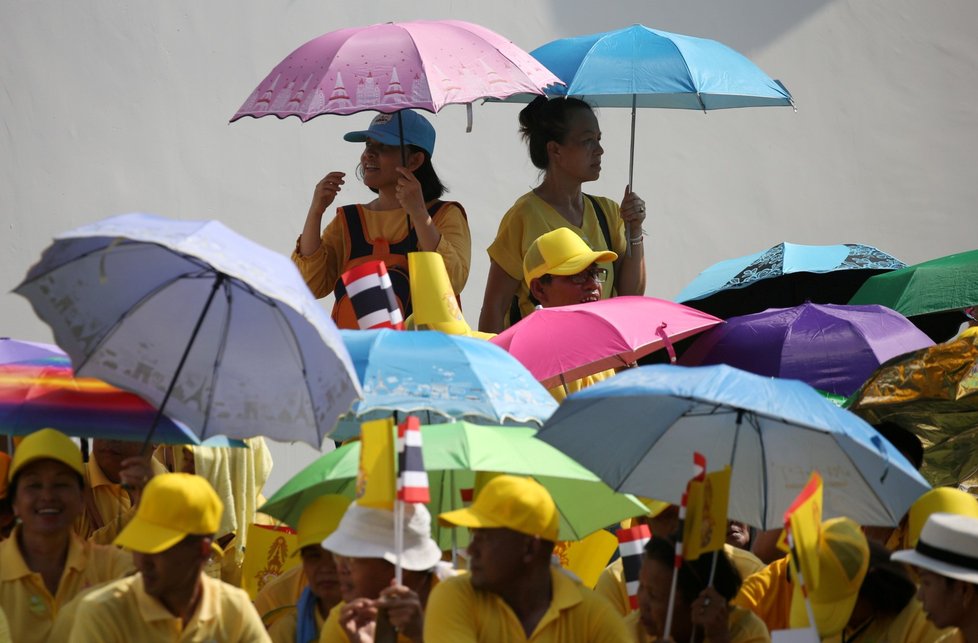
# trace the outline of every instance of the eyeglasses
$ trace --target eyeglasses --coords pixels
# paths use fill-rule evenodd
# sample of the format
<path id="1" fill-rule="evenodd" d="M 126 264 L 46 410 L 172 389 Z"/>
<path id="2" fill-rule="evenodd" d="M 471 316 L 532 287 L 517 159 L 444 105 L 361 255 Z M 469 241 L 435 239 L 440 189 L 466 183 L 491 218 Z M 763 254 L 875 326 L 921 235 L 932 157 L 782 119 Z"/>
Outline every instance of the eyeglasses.
<path id="1" fill-rule="evenodd" d="M 576 274 L 567 276 L 568 279 L 573 283 L 577 285 L 582 285 L 592 280 L 598 283 L 605 283 L 608 276 L 608 269 L 600 267 L 596 267 L 594 268 L 589 268 Z"/>

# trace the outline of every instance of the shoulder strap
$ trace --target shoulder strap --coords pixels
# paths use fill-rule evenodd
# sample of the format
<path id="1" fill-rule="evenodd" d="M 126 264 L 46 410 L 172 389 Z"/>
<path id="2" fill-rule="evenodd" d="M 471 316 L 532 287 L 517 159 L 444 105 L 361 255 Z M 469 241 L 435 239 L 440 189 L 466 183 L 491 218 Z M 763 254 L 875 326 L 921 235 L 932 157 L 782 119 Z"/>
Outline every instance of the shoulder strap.
<path id="1" fill-rule="evenodd" d="M 350 244 L 348 255 L 346 261 L 360 257 L 370 255 L 372 251 L 372 246 L 366 238 L 366 233 L 360 209 L 357 205 L 350 204 L 341 207 L 343 212 Z"/>
<path id="2" fill-rule="evenodd" d="M 587 194 L 583 195 L 590 201 L 595 211 L 596 216 L 603 235 L 606 242 L 606 246 L 608 250 L 614 251 L 609 225 L 607 219 L 603 210 L 594 196 Z"/>

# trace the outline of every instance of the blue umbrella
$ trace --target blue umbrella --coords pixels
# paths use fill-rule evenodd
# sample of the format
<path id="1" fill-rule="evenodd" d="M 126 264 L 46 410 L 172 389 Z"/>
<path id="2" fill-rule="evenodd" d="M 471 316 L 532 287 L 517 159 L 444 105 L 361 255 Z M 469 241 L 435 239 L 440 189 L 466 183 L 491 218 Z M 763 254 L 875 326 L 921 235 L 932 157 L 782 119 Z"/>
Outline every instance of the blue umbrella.
<path id="1" fill-rule="evenodd" d="M 548 94 L 579 97 L 599 107 L 632 107 L 629 185 L 633 182 L 635 111 L 637 107 L 648 107 L 707 110 L 743 107 L 772 106 L 793 106 L 792 97 L 783 85 L 769 77 L 746 57 L 716 41 L 661 31 L 636 24 L 624 29 L 555 40 L 530 52 L 567 85 L 548 87 Z"/>
<path id="2" fill-rule="evenodd" d="M 765 529 L 781 526 L 783 515 L 814 469 L 820 472 L 825 482 L 824 510 L 826 517 L 845 515 L 865 525 L 896 525 L 909 507 L 929 486 L 911 464 L 870 426 L 851 413 L 835 406 L 804 382 L 762 377 L 724 365 L 692 368 L 668 365 L 652 365 L 629 370 L 568 397 L 537 435 L 590 469 L 616 491 L 633 493 L 678 504 L 690 475 L 693 451 L 705 454 L 711 471 L 732 464 L 729 517 Z"/>
<path id="3" fill-rule="evenodd" d="M 905 267 L 903 262 L 876 248 L 862 244 L 808 245 L 781 243 L 766 250 L 716 263 L 702 272 L 677 295 L 676 301 L 722 318 L 755 313 L 771 308 L 788 308 L 809 302 L 822 304 L 846 304 L 863 282 L 873 275 Z"/>
<path id="4" fill-rule="evenodd" d="M 359 434 L 359 422 L 395 414 L 419 414 L 425 422 L 464 420 L 477 423 L 541 425 L 556 409 L 557 403 L 521 363 L 503 349 L 483 340 L 431 331 L 399 331 L 381 329 L 368 331 L 341 330 L 340 334 L 352 359 L 354 368 L 362 385 L 363 396 L 342 419 L 331 437 L 339 440 Z"/>

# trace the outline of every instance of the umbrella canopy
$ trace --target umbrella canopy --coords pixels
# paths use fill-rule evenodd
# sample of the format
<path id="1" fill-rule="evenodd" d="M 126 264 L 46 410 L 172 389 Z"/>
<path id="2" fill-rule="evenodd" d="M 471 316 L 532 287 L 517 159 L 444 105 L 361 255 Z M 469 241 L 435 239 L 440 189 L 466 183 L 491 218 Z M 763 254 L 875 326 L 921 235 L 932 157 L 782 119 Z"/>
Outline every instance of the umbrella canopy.
<path id="1" fill-rule="evenodd" d="M 329 32 L 302 45 L 277 65 L 256 88 L 232 118 L 232 122 L 245 116 L 259 117 L 272 114 L 280 118 L 295 116 L 304 122 L 323 114 L 350 114 L 366 110 L 390 113 L 409 107 L 436 112 L 448 104 L 468 104 L 482 98 L 503 98 L 522 91 L 541 95 L 544 87 L 561 81 L 533 57 L 499 34 L 478 25 L 456 20 L 438 20 L 378 24 Z"/>
<path id="2" fill-rule="evenodd" d="M 929 485 L 901 454 L 864 421 L 828 401 L 803 382 L 762 377 L 724 365 L 689 368 L 669 365 L 651 365 L 629 370 L 568 397 L 537 435 L 597 474 L 614 489 L 679 504 L 688 480 L 694 450 L 704 454 L 712 469 L 732 464 L 729 516 L 765 530 L 781 526 L 784 513 L 815 469 L 825 479 L 824 516 L 847 516 L 865 525 L 894 526 Z"/>
<path id="3" fill-rule="evenodd" d="M 881 306 L 853 306 L 808 303 L 786 309 L 772 309 L 750 315 L 732 317 L 720 326 L 699 337 L 683 354 L 680 364 L 688 366 L 726 364 L 760 375 L 801 380 L 820 390 L 845 397 L 855 392 L 880 364 L 896 356 L 933 345 L 931 340 L 900 314 Z"/>
<path id="4" fill-rule="evenodd" d="M 451 535 L 447 530 L 437 529 L 437 514 L 463 507 L 462 491 L 472 491 L 476 472 L 493 472 L 532 476 L 547 488 L 557 505 L 561 517 L 560 539 L 578 540 L 590 533 L 626 518 L 647 513 L 647 508 L 632 497 L 615 493 L 592 473 L 556 449 L 536 439 L 532 428 L 476 425 L 461 422 L 421 426 L 423 459 L 429 478 L 433 532 L 443 550 L 451 547 Z M 355 496 L 360 444 L 355 441 L 323 456 L 290 479 L 259 510 L 294 526 L 304 508 L 315 499 L 328 493 Z"/>
<path id="5" fill-rule="evenodd" d="M 691 308 L 652 297 L 624 296 L 583 304 L 539 309 L 488 341 L 505 349 L 527 367 L 536 379 L 548 388 L 611 368 L 626 366 L 642 357 L 671 343 L 693 335 L 721 323 L 720 319 Z"/>
<path id="6" fill-rule="evenodd" d="M 872 277 L 865 282 L 849 301 L 853 304 L 880 304 L 893 309 L 906 316 L 935 341 L 944 341 L 954 336 L 966 319 L 961 311 L 978 305 L 978 249 L 936 259 Z"/>
<path id="7" fill-rule="evenodd" d="M 924 444 L 924 465 L 921 472 L 935 485 L 954 485 L 973 480 L 978 473 L 978 352 L 978 330 L 970 330 L 958 339 L 913 352 L 887 362 L 871 375 L 863 386 L 849 401 L 849 409 L 873 424 L 892 422 L 916 434 Z"/>
<path id="8" fill-rule="evenodd" d="M 0 433 L 11 435 L 26 435 L 44 428 L 55 428 L 69 436 L 134 441 L 143 441 L 157 410 L 134 394 L 123 391 L 94 378 L 75 378 L 67 355 L 53 345 L 23 343 L 0 337 Z M 154 436 L 156 443 L 202 445 L 201 440 L 182 424 L 163 417 Z M 230 441 L 219 436 L 208 442 L 207 446 L 245 446 L 241 441 Z"/>
<path id="9" fill-rule="evenodd" d="M 204 438 L 214 435 L 242 438 L 263 435 L 279 440 L 304 441 L 316 447 L 360 391 L 351 361 L 334 325 L 308 289 L 291 260 L 236 234 L 218 222 L 179 221 L 131 213 L 88 225 L 58 236 L 15 291 L 28 299 L 39 317 L 51 326 L 58 344 L 70 355 L 77 375 L 96 377 L 142 397 Z"/>
<path id="10" fill-rule="evenodd" d="M 874 247 L 858 244 L 819 246 L 794 244 L 785 242 L 763 251 L 717 263 L 703 271 L 678 294 L 676 301 L 725 319 L 733 316 L 750 314 L 772 308 L 788 308 L 807 302 L 845 304 L 865 280 L 874 275 L 905 267 L 904 263 Z"/>
<path id="11" fill-rule="evenodd" d="M 539 428 L 558 406 L 550 395 L 519 362 L 504 350 L 482 340 L 432 331 L 399 331 L 380 329 L 363 331 L 341 330 L 340 334 L 348 350 L 363 387 L 363 399 L 355 403 L 349 414 L 343 418 L 332 437 L 341 440 L 359 434 L 359 422 L 397 414 L 420 414 L 428 422 L 439 418 L 445 421 L 465 420 L 491 424 L 531 424 Z"/>

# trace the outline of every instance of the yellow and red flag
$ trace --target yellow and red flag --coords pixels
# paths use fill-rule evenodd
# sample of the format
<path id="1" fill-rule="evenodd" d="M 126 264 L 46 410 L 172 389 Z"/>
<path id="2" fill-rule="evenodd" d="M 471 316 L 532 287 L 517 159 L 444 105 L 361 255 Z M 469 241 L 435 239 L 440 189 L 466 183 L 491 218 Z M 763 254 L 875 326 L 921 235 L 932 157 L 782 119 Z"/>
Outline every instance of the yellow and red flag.
<path id="1" fill-rule="evenodd" d="M 788 533 L 792 549 L 791 556 L 794 563 L 799 565 L 806 587 L 809 592 L 817 588 L 819 581 L 819 572 L 818 555 L 821 533 L 823 497 L 823 482 L 820 474 L 814 470 L 805 486 L 786 511 L 784 517 L 785 529 Z"/>
<path id="2" fill-rule="evenodd" d="M 727 514 L 731 472 L 730 466 L 726 466 L 721 470 L 705 474 L 701 480 L 693 479 L 689 484 L 687 494 L 687 503 L 683 539 L 683 558 L 689 561 L 695 560 L 705 553 L 720 550 L 725 542 L 726 538 Z"/>
<path id="3" fill-rule="evenodd" d="M 241 569 L 241 584 L 253 601 L 258 592 L 271 580 L 301 563 L 301 557 L 292 555 L 297 549 L 297 536 L 295 531 L 288 527 L 252 524 L 247 527 L 247 543 Z M 225 555 L 234 555 L 230 551 Z"/>
<path id="4" fill-rule="evenodd" d="M 593 589 L 618 545 L 618 539 L 608 531 L 599 530 L 581 540 L 573 541 L 561 541 L 555 544 L 554 553 L 560 560 L 561 566 L 575 574 L 586 587 Z"/>
<path id="5" fill-rule="evenodd" d="M 386 509 L 393 509 L 396 491 L 395 470 L 395 448 L 393 419 L 388 418 L 361 423 L 360 462 L 357 481 L 357 503 L 363 506 Z"/>

